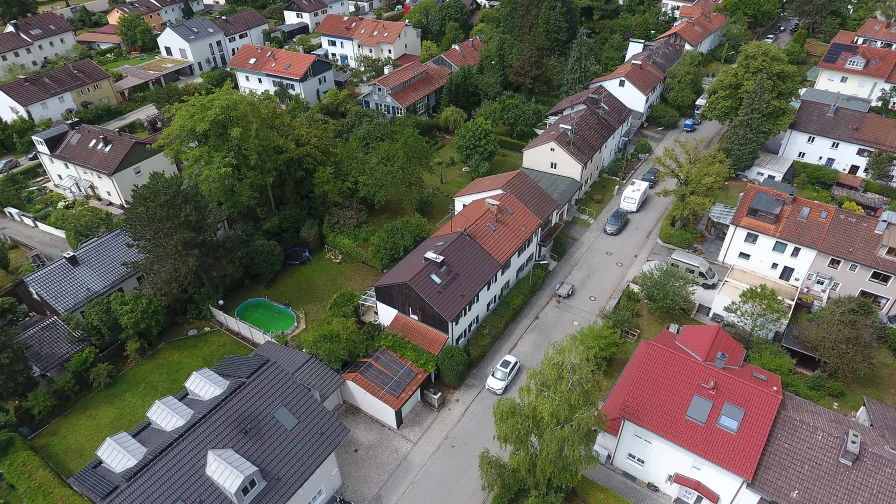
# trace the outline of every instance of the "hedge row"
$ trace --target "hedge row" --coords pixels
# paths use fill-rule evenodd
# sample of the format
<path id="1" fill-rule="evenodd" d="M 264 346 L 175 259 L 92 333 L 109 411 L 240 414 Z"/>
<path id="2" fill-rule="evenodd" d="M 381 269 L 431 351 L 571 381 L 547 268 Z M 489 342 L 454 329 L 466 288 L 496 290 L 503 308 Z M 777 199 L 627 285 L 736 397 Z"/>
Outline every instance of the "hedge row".
<path id="1" fill-rule="evenodd" d="M 471 337 L 468 348 L 470 355 L 470 367 L 474 367 L 484 358 L 492 346 L 504 333 L 507 328 L 527 305 L 529 301 L 544 282 L 549 272 L 546 265 L 537 265 L 532 269 L 531 278 L 525 277 L 518 280 L 516 284 L 503 298 L 495 309 L 484 320 Z"/>
<path id="2" fill-rule="evenodd" d="M 342 254 L 343 258 L 362 263 L 378 269 L 370 255 L 369 251 L 361 248 L 357 244 L 353 239 L 347 236 L 340 234 L 330 233 L 326 238 L 327 245 L 338 250 Z"/>
<path id="3" fill-rule="evenodd" d="M 400 21 L 404 19 L 404 13 L 403 9 L 403 10 L 386 13 L 382 15 L 382 19 L 388 21 Z"/>
<path id="4" fill-rule="evenodd" d="M 896 188 L 882 183 L 870 180 L 865 180 L 865 190 L 869 192 L 887 197 L 887 198 L 896 199 Z"/>
<path id="5" fill-rule="evenodd" d="M 497 142 L 500 148 L 518 152 L 522 151 L 526 147 L 527 143 L 515 140 L 511 138 L 502 136 L 496 136 Z"/>
<path id="6" fill-rule="evenodd" d="M 378 342 L 378 347 L 385 348 L 406 359 L 424 371 L 431 373 L 436 369 L 437 361 L 435 356 L 414 344 L 391 333 L 384 332 Z"/>
<path id="7" fill-rule="evenodd" d="M 684 249 L 689 249 L 698 239 L 700 235 L 697 231 L 684 228 L 677 228 L 673 225 L 671 215 L 667 214 L 662 223 L 659 234 L 660 240 L 670 245 Z"/>
<path id="8" fill-rule="evenodd" d="M 14 488 L 15 494 L 25 502 L 34 503 L 75 504 L 83 504 L 87 501 L 81 497 L 59 478 L 49 466 L 35 453 L 28 446 L 17 434 L 0 434 L 3 444 L 8 444 L 0 458 L 0 470 L 5 478 L 8 485 Z"/>

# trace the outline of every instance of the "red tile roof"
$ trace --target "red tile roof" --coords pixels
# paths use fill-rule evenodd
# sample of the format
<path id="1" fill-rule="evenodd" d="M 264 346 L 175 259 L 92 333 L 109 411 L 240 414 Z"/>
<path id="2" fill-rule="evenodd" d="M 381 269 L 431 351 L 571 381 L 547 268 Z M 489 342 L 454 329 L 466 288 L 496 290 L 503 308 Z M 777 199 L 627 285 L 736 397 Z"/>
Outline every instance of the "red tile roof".
<path id="1" fill-rule="evenodd" d="M 836 207 L 832 205 L 797 197 L 792 198 L 788 195 L 771 189 L 751 184 L 747 186 L 746 190 L 742 197 L 732 220 L 733 224 L 767 235 L 783 239 L 787 241 L 818 250 L 826 234 Z M 748 211 L 754 198 L 758 194 L 765 194 L 764 198 L 773 198 L 783 205 L 775 223 L 770 223 L 748 216 Z M 802 207 L 807 207 L 811 210 L 805 220 L 798 218 Z M 825 218 L 821 219 L 821 212 L 827 212 Z"/>
<path id="2" fill-rule="evenodd" d="M 480 56 L 480 52 L 483 45 L 482 41 L 478 38 L 473 38 L 456 45 L 440 55 L 458 68 L 465 66 L 474 66 L 478 64 Z"/>
<path id="3" fill-rule="evenodd" d="M 329 14 L 323 18 L 319 25 L 315 28 L 314 32 L 319 34 L 345 38 L 352 38 L 355 31 L 361 23 L 362 19 L 358 17 Z"/>
<path id="4" fill-rule="evenodd" d="M 862 215 L 836 208 L 832 213 L 830 226 L 819 249 L 823 253 L 896 275 L 896 260 L 879 254 L 884 236 L 875 232 L 879 219 L 870 216 Z"/>
<path id="5" fill-rule="evenodd" d="M 850 175 L 842 172 L 838 174 L 838 178 L 837 183 L 843 185 L 855 188 L 862 188 L 864 184 L 864 179 L 860 177 L 855 175 Z"/>
<path id="6" fill-rule="evenodd" d="M 663 72 L 658 68 L 646 61 L 646 59 L 643 59 L 623 64 L 610 74 L 596 78 L 592 82 L 592 84 L 599 83 L 618 78 L 623 78 L 627 80 L 645 95 L 649 95 L 663 80 L 665 76 Z"/>
<path id="7" fill-rule="evenodd" d="M 496 212 L 486 204 L 486 199 L 477 200 L 469 204 L 432 236 L 439 236 L 449 234 L 462 227 L 466 227 L 466 233 L 500 264 L 505 264 L 536 230 L 541 224 L 541 220 L 525 207 L 514 195 L 506 193 L 489 198 L 499 202 Z"/>
<path id="8" fill-rule="evenodd" d="M 427 376 L 426 372 L 421 370 L 405 359 L 385 349 L 381 349 L 361 360 L 353 366 L 349 372 L 343 373 L 343 378 L 354 383 L 397 412 L 418 389 Z M 390 369 L 375 362 L 377 354 L 387 354 L 402 363 L 405 367 L 415 373 L 409 383 L 397 397 L 390 394 L 387 390 L 390 384 L 401 372 L 404 368 L 398 370 Z M 361 375 L 382 376 L 382 381 L 375 382 Z M 376 369 L 368 375 L 363 369 L 368 367 Z"/>
<path id="9" fill-rule="evenodd" d="M 117 25 L 109 24 L 92 31 L 84 32 L 76 36 L 76 42 L 97 42 L 115 44 L 121 44 L 122 40 L 117 34 Z"/>
<path id="10" fill-rule="evenodd" d="M 7 32 L 5 33 L 0 33 L 0 53 L 4 53 L 32 46 L 31 42 L 14 32 Z"/>
<path id="11" fill-rule="evenodd" d="M 416 62 L 420 62 L 420 57 L 421 56 L 407 53 L 399 57 L 394 60 L 395 63 L 401 65 L 405 65 Z"/>
<path id="12" fill-rule="evenodd" d="M 677 37 L 687 42 L 690 46 L 695 47 L 708 38 L 714 33 L 723 27 L 727 23 L 727 19 L 723 14 L 715 13 L 707 13 L 702 11 L 695 13 L 688 11 L 693 16 L 686 16 L 682 15 L 683 20 L 661 35 L 657 39 L 668 37 L 672 37 L 673 41 Z"/>
<path id="13" fill-rule="evenodd" d="M 892 152 L 896 151 L 896 119 L 885 118 L 876 114 L 867 113 L 864 118 L 856 133 L 855 137 L 858 143 L 868 146 L 881 149 Z"/>
<path id="14" fill-rule="evenodd" d="M 258 72 L 296 79 L 302 79 L 310 67 L 316 61 L 317 57 L 311 54 L 298 53 L 293 51 L 247 44 L 241 47 L 228 63 L 228 67 L 238 69 Z"/>
<path id="15" fill-rule="evenodd" d="M 673 483 L 677 484 L 695 491 L 713 504 L 717 504 L 719 500 L 719 495 L 701 482 L 695 479 L 687 477 L 676 472 L 673 478 Z"/>
<path id="16" fill-rule="evenodd" d="M 448 335 L 416 320 L 410 318 L 399 313 L 394 317 L 392 321 L 386 329 L 389 332 L 394 333 L 424 350 L 434 355 L 438 356 L 448 339 Z"/>
<path id="17" fill-rule="evenodd" d="M 391 89 L 405 82 L 426 71 L 427 65 L 418 61 L 404 65 L 371 81 L 371 84 L 376 83 L 387 89 Z"/>
<path id="18" fill-rule="evenodd" d="M 697 359 L 676 341 L 676 334 L 664 329 L 653 341 L 642 341 L 630 359 L 601 410 L 610 420 L 604 430 L 617 437 L 623 418 L 721 467 L 746 479 L 750 479 L 756 468 L 782 398 L 780 377 L 749 364 L 738 367 L 725 366 L 721 369 Z M 737 433 L 733 433 L 716 425 L 726 402 L 745 411 Z M 687 418 L 686 413 L 695 394 L 713 402 L 706 421 L 703 425 Z"/>
<path id="19" fill-rule="evenodd" d="M 859 46 L 854 44 L 832 43 L 828 48 L 821 60 L 817 64 L 819 68 L 827 69 L 867 76 L 873 78 L 885 79 L 889 82 L 896 66 L 896 51 L 866 46 Z M 864 59 L 866 64 L 862 68 L 848 67 L 847 63 L 851 57 L 858 55 Z"/>
<path id="20" fill-rule="evenodd" d="M 728 357 L 727 362 L 732 365 L 741 365 L 744 361 L 746 352 L 742 345 L 738 342 L 719 325 L 708 325 L 704 326 L 683 326 L 676 338 L 676 343 L 686 349 L 703 362 L 714 363 L 719 352 L 724 353 Z"/>
<path id="21" fill-rule="evenodd" d="M 328 14 L 315 29 L 315 33 L 339 37 L 356 39 L 362 46 L 370 46 L 380 43 L 387 43 L 394 44 L 406 26 L 403 22 L 384 21 L 368 18 L 361 18 L 332 14 Z"/>
<path id="22" fill-rule="evenodd" d="M 502 189 L 504 184 L 521 172 L 519 170 L 478 178 L 472 181 L 466 186 L 454 195 L 455 198 L 473 194 L 498 190 Z"/>
<path id="23" fill-rule="evenodd" d="M 497 191 L 513 194 L 535 215 L 543 222 L 552 216 L 553 212 L 557 209 L 558 202 L 527 174 L 521 170 L 508 172 L 480 178 L 473 181 L 455 195 L 455 198 L 478 193 Z"/>
<path id="24" fill-rule="evenodd" d="M 436 65 L 431 65 L 427 64 L 425 74 L 410 84 L 403 88 L 390 94 L 392 99 L 403 107 L 408 107 L 431 93 L 440 89 L 445 85 L 448 79 L 449 71 Z"/>
<path id="25" fill-rule="evenodd" d="M 841 30 L 831 41 L 831 43 L 835 43 L 854 44 L 856 36 L 856 32 L 852 32 L 844 30 Z"/>
<path id="26" fill-rule="evenodd" d="M 871 18 L 866 21 L 856 32 L 857 35 L 868 38 L 896 43 L 896 27 L 893 23 Z"/>

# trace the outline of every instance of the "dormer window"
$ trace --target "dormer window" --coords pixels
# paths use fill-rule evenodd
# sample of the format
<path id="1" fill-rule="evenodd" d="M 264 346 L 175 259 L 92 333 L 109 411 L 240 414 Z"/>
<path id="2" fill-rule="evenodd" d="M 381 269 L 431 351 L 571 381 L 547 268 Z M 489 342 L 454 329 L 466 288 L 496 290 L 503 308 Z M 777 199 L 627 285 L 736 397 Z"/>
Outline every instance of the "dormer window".
<path id="1" fill-rule="evenodd" d="M 854 56 L 849 58 L 846 62 L 846 67 L 850 68 L 859 69 L 864 68 L 866 62 L 862 57 L 858 56 Z"/>
<path id="2" fill-rule="evenodd" d="M 752 218 L 770 223 L 775 223 L 777 216 L 773 214 L 766 211 L 755 208 L 749 208 L 747 215 Z"/>
<path id="3" fill-rule="evenodd" d="M 247 497 L 251 492 L 253 490 L 257 487 L 257 482 L 256 478 L 252 478 L 246 485 L 241 488 L 240 492 L 243 497 Z"/>
<path id="4" fill-rule="evenodd" d="M 260 472 L 259 468 L 231 449 L 211 449 L 207 453 L 205 472 L 212 482 L 236 504 L 246 504 L 252 501 L 264 487 L 266 483 Z"/>

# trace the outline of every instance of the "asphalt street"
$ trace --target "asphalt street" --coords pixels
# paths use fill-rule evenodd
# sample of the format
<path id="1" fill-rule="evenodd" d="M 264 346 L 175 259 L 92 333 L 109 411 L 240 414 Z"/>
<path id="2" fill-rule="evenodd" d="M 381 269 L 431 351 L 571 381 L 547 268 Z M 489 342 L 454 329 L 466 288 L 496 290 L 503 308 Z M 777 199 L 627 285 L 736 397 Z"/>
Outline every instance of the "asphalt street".
<path id="1" fill-rule="evenodd" d="M 550 275 L 545 285 L 482 363 L 472 373 L 453 401 L 452 408 L 461 413 L 454 415 L 440 415 L 401 465 L 397 467 L 373 500 L 378 503 L 478 503 L 486 500 L 478 475 L 477 456 L 486 447 L 494 452 L 501 450 L 494 438 L 492 410 L 498 397 L 484 390 L 485 379 L 500 357 L 510 352 L 524 363 L 522 369 L 507 393 L 515 396 L 528 367 L 539 364 L 548 345 L 596 319 L 625 278 L 638 270 L 654 245 L 661 221 L 671 203 L 670 199 L 656 197 L 654 191 L 673 182 L 667 181 L 653 190 L 643 206 L 633 215 L 627 228 L 618 237 L 602 234 L 603 223 L 619 203 L 620 195 L 616 196 L 584 236 L 570 247 L 570 251 Z M 706 121 L 695 133 L 687 134 L 687 138 L 717 139 L 721 127 L 718 123 Z M 562 280 L 573 282 L 577 289 L 574 297 L 558 302 L 553 295 L 553 287 Z M 659 152 L 671 145 L 675 137 L 684 133 L 680 129 L 667 135 L 655 152 Z M 648 160 L 637 171 L 638 177 L 653 164 Z M 451 426 L 439 425 L 452 420 Z"/>

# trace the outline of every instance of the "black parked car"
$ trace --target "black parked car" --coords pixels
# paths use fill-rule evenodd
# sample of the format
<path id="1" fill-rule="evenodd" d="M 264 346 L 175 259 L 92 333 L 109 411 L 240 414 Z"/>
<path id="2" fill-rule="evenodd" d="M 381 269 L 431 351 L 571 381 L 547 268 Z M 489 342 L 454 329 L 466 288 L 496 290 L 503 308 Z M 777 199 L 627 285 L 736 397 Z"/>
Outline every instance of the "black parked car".
<path id="1" fill-rule="evenodd" d="M 641 180 L 649 183 L 649 187 L 653 188 L 658 179 L 659 174 L 659 170 L 655 167 L 650 167 L 641 178 Z"/>
<path id="2" fill-rule="evenodd" d="M 625 210 L 617 209 L 612 213 L 604 227 L 604 232 L 609 235 L 619 235 L 626 226 L 629 220 L 629 214 Z"/>
<path id="3" fill-rule="evenodd" d="M 32 151 L 27 154 L 26 153 L 25 159 L 29 161 L 34 161 L 38 159 L 38 155 L 36 151 Z"/>

